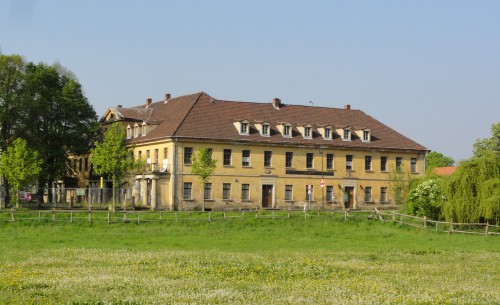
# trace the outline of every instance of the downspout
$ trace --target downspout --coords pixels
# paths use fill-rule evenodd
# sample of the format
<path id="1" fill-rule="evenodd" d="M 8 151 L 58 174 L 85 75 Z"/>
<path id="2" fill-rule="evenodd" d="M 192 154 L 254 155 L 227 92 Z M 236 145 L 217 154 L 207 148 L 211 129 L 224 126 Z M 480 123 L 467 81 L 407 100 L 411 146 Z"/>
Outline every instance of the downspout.
<path id="1" fill-rule="evenodd" d="M 173 187 L 172 198 L 171 209 L 172 211 L 176 209 L 177 189 L 177 137 L 174 137 L 173 146 L 173 160 L 172 177 Z"/>

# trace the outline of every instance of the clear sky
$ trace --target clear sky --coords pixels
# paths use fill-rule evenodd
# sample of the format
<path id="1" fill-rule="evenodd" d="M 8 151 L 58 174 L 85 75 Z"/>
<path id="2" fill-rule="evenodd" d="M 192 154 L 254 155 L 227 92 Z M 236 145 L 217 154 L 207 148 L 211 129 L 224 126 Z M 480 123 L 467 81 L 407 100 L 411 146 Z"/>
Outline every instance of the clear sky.
<path id="1" fill-rule="evenodd" d="M 146 99 L 161 100 L 166 92 L 176 96 L 203 91 L 218 99 L 258 102 L 270 102 L 277 96 L 284 103 L 336 107 L 351 104 L 352 108 L 361 110 L 428 148 L 459 160 L 472 156 L 472 145 L 477 138 L 489 137 L 491 124 L 500 121 L 500 1 L 495 0 L 343 1 L 250 0 L 246 1 L 88 0 L 0 0 L 0 47 L 3 54 L 21 54 L 29 61 L 51 64 L 57 61 L 75 73 L 99 116 L 109 107 L 120 104 L 126 107 L 144 103 Z"/>

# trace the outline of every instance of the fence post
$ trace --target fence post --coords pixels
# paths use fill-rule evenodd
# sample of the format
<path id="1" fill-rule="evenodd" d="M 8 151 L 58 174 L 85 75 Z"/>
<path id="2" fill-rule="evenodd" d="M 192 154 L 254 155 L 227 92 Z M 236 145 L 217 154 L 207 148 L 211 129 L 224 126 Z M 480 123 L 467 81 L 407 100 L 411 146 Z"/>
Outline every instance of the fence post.
<path id="1" fill-rule="evenodd" d="M 427 227 L 427 225 L 426 216 L 423 217 L 424 225 L 425 230 Z"/>
<path id="2" fill-rule="evenodd" d="M 210 223 L 211 219 L 211 212 L 209 212 L 208 215 L 208 220 Z"/>
<path id="3" fill-rule="evenodd" d="M 448 234 L 451 234 L 453 230 L 453 221 L 454 220 L 450 219 L 450 224 Z"/>
<path id="4" fill-rule="evenodd" d="M 393 209 L 392 214 L 392 221 L 395 222 L 395 212 Z"/>
<path id="5" fill-rule="evenodd" d="M 178 215 L 176 211 L 175 213 L 175 219 L 177 223 L 178 221 Z"/>
<path id="6" fill-rule="evenodd" d="M 159 211 L 159 218 L 161 223 L 163 219 L 162 218 L 162 213 L 163 212 Z"/>
<path id="7" fill-rule="evenodd" d="M 223 215 L 224 219 L 226 219 L 226 213 L 225 211 Z"/>
<path id="8" fill-rule="evenodd" d="M 258 218 L 257 215 L 258 211 L 256 209 L 255 214 L 255 218 L 257 219 Z"/>
<path id="9" fill-rule="evenodd" d="M 73 211 L 70 211 L 70 223 L 73 223 Z"/>
<path id="10" fill-rule="evenodd" d="M 138 210 L 137 215 L 137 223 L 140 224 L 140 214 Z"/>
<path id="11" fill-rule="evenodd" d="M 52 221 L 55 222 L 55 210 L 52 210 Z"/>
<path id="12" fill-rule="evenodd" d="M 110 212 L 108 209 L 107 216 L 107 221 L 109 225 L 110 223 Z"/>
<path id="13" fill-rule="evenodd" d="M 88 213 L 88 221 L 91 222 L 91 210 L 89 210 Z"/>
<path id="14" fill-rule="evenodd" d="M 272 214 L 272 218 L 274 221 L 275 217 L 275 214 L 273 209 Z"/>
<path id="15" fill-rule="evenodd" d="M 489 232 L 489 221 L 486 222 L 485 235 L 488 236 Z"/>
<path id="16" fill-rule="evenodd" d="M 38 221 L 41 222 L 41 213 L 39 210 L 38 215 Z"/>
<path id="17" fill-rule="evenodd" d="M 304 211 L 304 218 L 306 221 L 307 217 L 307 213 L 305 209 Z"/>
<path id="18" fill-rule="evenodd" d="M 126 213 L 124 213 L 123 216 L 123 222 L 126 222 L 127 218 L 126 217 Z"/>
<path id="19" fill-rule="evenodd" d="M 14 222 L 15 222 L 14 211 L 15 210 L 11 209 L 11 221 Z"/>

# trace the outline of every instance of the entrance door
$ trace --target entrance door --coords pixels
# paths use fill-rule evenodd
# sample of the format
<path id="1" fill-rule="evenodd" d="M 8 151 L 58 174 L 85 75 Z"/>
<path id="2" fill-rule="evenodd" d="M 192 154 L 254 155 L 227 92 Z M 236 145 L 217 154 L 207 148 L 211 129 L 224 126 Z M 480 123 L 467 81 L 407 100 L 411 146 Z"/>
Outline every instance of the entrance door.
<path id="1" fill-rule="evenodd" d="M 354 199 L 354 187 L 345 187 L 344 194 L 344 204 L 345 208 L 349 208 L 353 207 Z"/>
<path id="2" fill-rule="evenodd" d="M 262 207 L 266 208 L 267 207 L 272 207 L 273 193 L 273 185 L 262 185 Z"/>

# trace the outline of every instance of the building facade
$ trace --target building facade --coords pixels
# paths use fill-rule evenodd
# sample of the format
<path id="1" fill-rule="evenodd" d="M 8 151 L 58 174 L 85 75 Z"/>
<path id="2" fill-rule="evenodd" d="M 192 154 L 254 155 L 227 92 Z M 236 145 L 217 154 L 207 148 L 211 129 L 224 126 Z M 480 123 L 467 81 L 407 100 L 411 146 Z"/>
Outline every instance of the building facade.
<path id="1" fill-rule="evenodd" d="M 361 208 L 395 204 L 395 198 L 389 178 L 392 172 L 405 173 L 404 180 L 424 174 L 426 148 L 399 133 L 359 110 L 351 109 L 349 105 L 339 108 L 288 105 L 275 98 L 269 103 L 242 102 L 218 100 L 205 93 L 200 93 L 172 98 L 168 93 L 163 101 L 153 102 L 149 98 L 145 104 L 133 108 L 113 107 L 108 109 L 102 118 L 103 132 L 112 124 L 117 122 L 123 125 L 127 134 L 127 142 L 136 157 L 145 160 L 146 168 L 143 172 L 132 173 L 129 180 L 119 187 L 127 190 L 127 200 L 152 209 L 164 209 L 179 210 L 200 209 L 204 198 L 208 210 L 232 209 L 279 208 Z M 204 188 L 198 176 L 191 174 L 191 156 L 201 148 L 209 148 L 217 164 L 215 171 Z"/>

